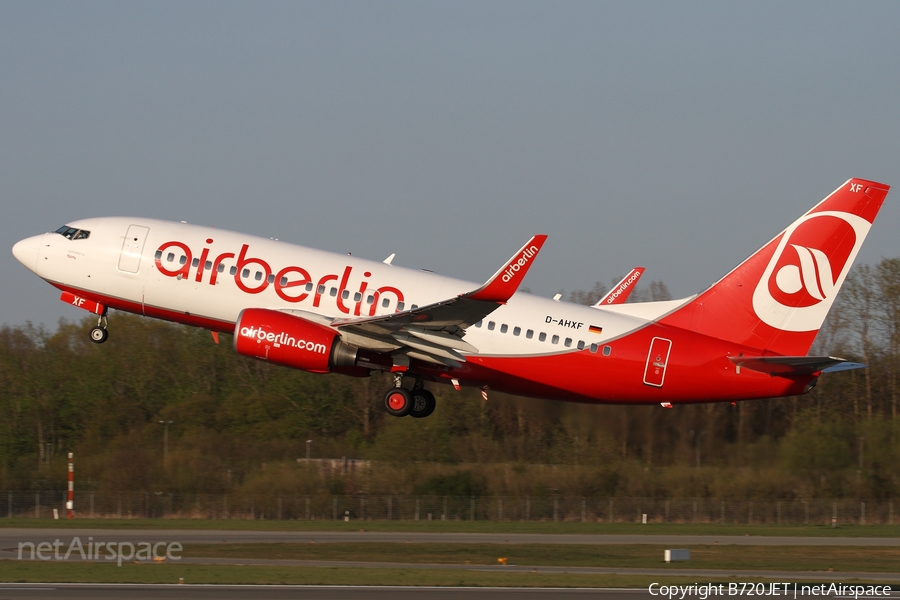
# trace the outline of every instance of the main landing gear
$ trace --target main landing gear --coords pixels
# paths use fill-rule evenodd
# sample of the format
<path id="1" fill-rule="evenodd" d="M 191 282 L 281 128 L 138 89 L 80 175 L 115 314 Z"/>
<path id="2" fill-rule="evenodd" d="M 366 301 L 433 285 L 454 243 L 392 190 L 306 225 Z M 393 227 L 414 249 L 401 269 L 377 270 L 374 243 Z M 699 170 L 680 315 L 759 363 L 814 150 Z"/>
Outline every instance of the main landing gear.
<path id="1" fill-rule="evenodd" d="M 388 390 L 384 397 L 384 404 L 386 412 L 392 416 L 399 417 L 409 415 L 415 418 L 423 418 L 432 414 L 436 406 L 436 401 L 434 395 L 423 387 L 423 382 L 418 377 L 412 390 L 408 390 L 402 387 L 403 374 L 395 373 L 394 378 L 394 387 Z"/>
<path id="2" fill-rule="evenodd" d="M 93 327 L 90 331 L 90 337 L 91 341 L 97 344 L 105 343 L 109 336 L 107 328 L 108 326 L 106 311 L 104 311 L 102 315 L 99 317 L 97 326 Z"/>

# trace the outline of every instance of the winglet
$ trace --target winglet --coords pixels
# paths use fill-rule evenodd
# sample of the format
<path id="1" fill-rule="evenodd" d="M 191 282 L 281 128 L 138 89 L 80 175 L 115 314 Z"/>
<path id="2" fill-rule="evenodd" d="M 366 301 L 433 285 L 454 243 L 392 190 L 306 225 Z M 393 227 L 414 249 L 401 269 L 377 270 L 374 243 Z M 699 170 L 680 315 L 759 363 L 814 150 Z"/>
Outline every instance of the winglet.
<path id="1" fill-rule="evenodd" d="M 534 236 L 481 287 L 465 296 L 474 300 L 494 302 L 503 304 L 513 295 L 520 285 L 534 259 L 537 255 L 547 237 L 544 233 Z"/>
<path id="2" fill-rule="evenodd" d="M 593 308 L 600 308 L 607 305 L 618 304 L 624 303 L 634 288 L 638 280 L 645 271 L 645 267 L 634 267 L 631 272 L 612 288 L 608 294 L 594 305 Z"/>

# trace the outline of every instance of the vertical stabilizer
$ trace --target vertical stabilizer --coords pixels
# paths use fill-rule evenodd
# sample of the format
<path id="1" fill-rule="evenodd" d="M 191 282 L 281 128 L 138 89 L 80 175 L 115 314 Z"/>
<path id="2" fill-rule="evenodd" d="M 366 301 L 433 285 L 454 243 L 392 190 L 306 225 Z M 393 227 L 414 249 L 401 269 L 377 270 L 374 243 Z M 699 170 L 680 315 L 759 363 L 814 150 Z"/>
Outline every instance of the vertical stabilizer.
<path id="1" fill-rule="evenodd" d="M 760 349 L 765 353 L 785 355 L 806 355 L 853 263 L 889 189 L 887 185 L 859 179 L 850 179 L 718 282 L 682 309 L 665 318 L 661 322 Z"/>

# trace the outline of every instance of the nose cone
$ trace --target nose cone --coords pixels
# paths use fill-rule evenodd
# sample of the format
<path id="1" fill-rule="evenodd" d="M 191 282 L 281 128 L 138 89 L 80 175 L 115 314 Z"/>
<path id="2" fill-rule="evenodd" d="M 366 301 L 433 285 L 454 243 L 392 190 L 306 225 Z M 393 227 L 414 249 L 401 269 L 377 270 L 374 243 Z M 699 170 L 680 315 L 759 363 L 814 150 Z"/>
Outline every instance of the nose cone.
<path id="1" fill-rule="evenodd" d="M 38 259 L 40 250 L 40 246 L 43 235 L 37 235 L 21 240 L 12 247 L 12 252 L 16 259 L 29 269 L 36 273 Z"/>

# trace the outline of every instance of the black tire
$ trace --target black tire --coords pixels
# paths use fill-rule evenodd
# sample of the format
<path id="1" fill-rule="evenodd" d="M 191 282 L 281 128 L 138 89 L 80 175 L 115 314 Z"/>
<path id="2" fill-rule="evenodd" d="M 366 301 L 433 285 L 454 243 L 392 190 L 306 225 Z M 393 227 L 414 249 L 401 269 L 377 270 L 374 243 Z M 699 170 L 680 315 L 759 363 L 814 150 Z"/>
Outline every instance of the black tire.
<path id="1" fill-rule="evenodd" d="M 90 337 L 91 341 L 95 343 L 100 344 L 104 343 L 108 338 L 108 331 L 105 329 L 99 327 L 95 327 L 90 330 Z"/>
<path id="2" fill-rule="evenodd" d="M 408 415 L 413 405 L 412 394 L 404 388 L 392 388 L 385 393 L 384 400 L 384 407 L 386 412 L 391 415 L 397 417 L 402 417 Z"/>
<path id="3" fill-rule="evenodd" d="M 427 390 L 423 389 L 412 390 L 412 406 L 408 414 L 414 418 L 424 418 L 429 416 L 434 412 L 436 405 L 436 401 L 434 395 Z"/>

